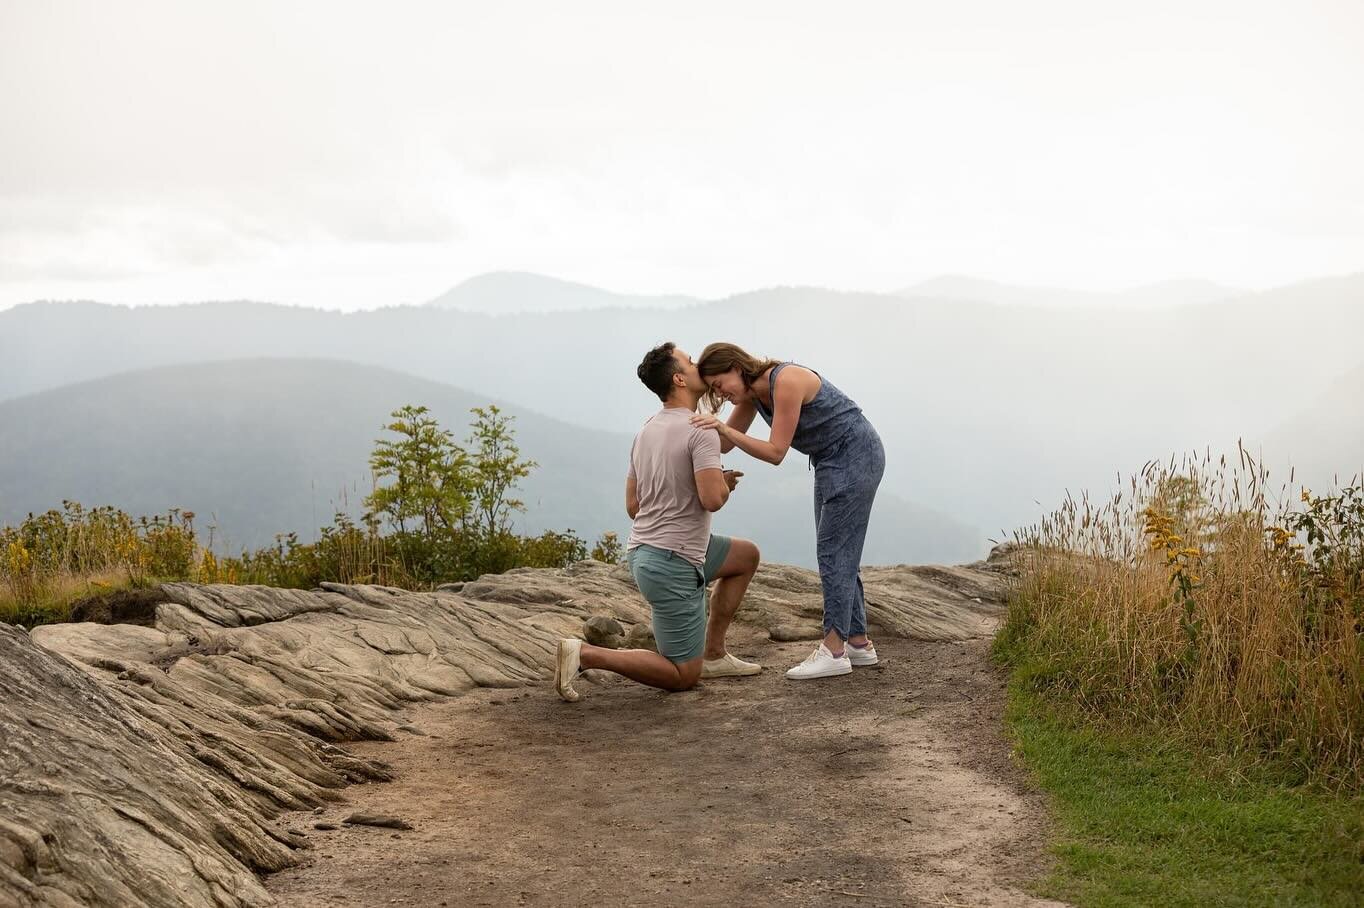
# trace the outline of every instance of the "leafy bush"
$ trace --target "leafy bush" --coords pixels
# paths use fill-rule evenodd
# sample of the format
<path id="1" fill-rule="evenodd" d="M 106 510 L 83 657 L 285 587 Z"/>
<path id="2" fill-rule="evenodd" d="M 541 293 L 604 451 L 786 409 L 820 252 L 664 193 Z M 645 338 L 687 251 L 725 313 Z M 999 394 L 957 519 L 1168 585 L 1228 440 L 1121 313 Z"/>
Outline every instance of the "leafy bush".
<path id="1" fill-rule="evenodd" d="M 607 530 L 601 535 L 591 551 L 590 557 L 595 560 L 613 564 L 622 562 L 625 557 L 625 550 L 616 533 Z"/>
<path id="2" fill-rule="evenodd" d="M 341 512 L 307 544 L 294 533 L 280 534 L 271 545 L 233 557 L 218 557 L 211 544 L 201 545 L 193 527 L 194 513 L 172 510 L 163 515 L 135 518 L 110 506 L 86 510 L 76 502 L 63 502 L 63 509 L 30 516 L 17 527 L 0 527 L 0 620 L 28 624 L 65 619 L 72 600 L 114 588 L 173 581 L 258 584 L 294 588 L 314 588 L 323 582 L 368 583 L 415 589 L 520 567 L 563 567 L 588 557 L 588 544 L 570 530 L 523 537 L 511 529 L 512 516 L 525 508 L 513 495 L 519 480 L 529 475 L 537 464 L 520 456 L 510 418 L 494 406 L 474 409 L 469 438 L 463 446 L 421 406 L 406 406 L 394 411 L 370 458 L 377 485 L 366 501 L 369 511 L 359 523 Z M 593 557 L 614 561 L 619 559 L 619 542 L 608 532 L 592 548 Z"/>
<path id="3" fill-rule="evenodd" d="M 171 510 L 167 514 L 136 518 L 109 506 L 86 510 L 80 503 L 65 501 L 61 509 L 30 515 L 16 527 L 0 527 L 0 620 L 28 624 L 65 619 L 70 602 L 77 598 L 113 588 L 144 585 L 156 580 L 192 578 L 199 553 L 190 512 Z"/>

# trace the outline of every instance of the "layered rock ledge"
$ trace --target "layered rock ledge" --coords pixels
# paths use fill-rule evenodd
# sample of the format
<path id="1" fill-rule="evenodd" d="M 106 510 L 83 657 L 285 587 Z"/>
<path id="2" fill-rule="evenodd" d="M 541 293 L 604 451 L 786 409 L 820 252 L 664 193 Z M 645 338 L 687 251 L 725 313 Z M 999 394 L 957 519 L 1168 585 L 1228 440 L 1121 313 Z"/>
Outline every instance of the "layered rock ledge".
<path id="1" fill-rule="evenodd" d="M 293 865 L 308 839 L 275 823 L 281 812 L 316 807 L 339 798 L 346 785 L 390 778 L 385 764 L 355 757 L 341 745 L 350 740 L 390 740 L 407 733 L 401 708 L 407 703 L 458 695 L 475 687 L 516 687 L 548 682 L 557 638 L 580 634 L 587 617 L 613 616 L 627 631 L 648 621 L 648 610 L 624 567 L 587 561 L 562 570 L 521 569 L 426 594 L 373 586 L 326 585 L 312 592 L 243 586 L 164 585 L 150 598 L 140 624 L 75 623 L 23 629 L 0 626 L 0 906 L 253 906 L 273 904 L 257 875 Z M 975 565 L 867 568 L 863 573 L 872 632 L 939 641 L 988 635 L 998 618 L 1010 564 L 1006 552 Z M 738 620 L 784 639 L 818 636 L 821 599 L 817 574 L 786 566 L 764 566 L 753 583 Z"/>

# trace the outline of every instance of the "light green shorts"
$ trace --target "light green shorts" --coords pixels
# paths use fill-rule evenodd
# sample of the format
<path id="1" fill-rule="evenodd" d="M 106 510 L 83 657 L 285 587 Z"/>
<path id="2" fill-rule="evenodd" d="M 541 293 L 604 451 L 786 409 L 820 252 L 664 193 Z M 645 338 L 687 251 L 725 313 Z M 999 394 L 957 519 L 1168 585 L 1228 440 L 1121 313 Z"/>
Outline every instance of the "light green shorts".
<path id="1" fill-rule="evenodd" d="M 701 656 L 704 649 L 707 614 L 707 584 L 716 577 L 728 554 L 731 544 L 730 537 L 711 535 L 703 568 L 697 567 L 677 553 L 648 545 L 640 545 L 628 552 L 627 560 L 640 592 L 651 606 L 653 630 L 659 653 L 675 663 L 687 662 Z"/>

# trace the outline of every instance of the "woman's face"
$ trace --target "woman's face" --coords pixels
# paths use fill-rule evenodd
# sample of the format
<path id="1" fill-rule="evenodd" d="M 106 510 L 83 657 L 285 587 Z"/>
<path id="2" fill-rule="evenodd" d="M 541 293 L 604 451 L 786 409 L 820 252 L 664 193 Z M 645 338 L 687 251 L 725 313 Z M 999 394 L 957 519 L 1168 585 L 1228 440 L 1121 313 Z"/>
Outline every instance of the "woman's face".
<path id="1" fill-rule="evenodd" d="M 748 394 L 748 390 L 742 380 L 737 366 L 726 372 L 706 377 L 706 381 L 710 388 L 730 403 L 746 398 Z"/>

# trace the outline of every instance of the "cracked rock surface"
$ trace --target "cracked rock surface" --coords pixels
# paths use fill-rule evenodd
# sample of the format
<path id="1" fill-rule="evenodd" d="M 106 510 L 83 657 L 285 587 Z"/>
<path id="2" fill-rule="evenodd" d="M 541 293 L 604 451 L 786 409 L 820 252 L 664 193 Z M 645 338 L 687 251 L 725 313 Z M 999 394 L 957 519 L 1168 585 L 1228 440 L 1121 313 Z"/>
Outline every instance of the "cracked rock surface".
<path id="1" fill-rule="evenodd" d="M 279 825 L 280 814 L 335 802 L 346 785 L 390 779 L 389 766 L 348 752 L 345 742 L 394 740 L 406 724 L 404 705 L 463 694 L 477 687 L 515 688 L 549 682 L 556 639 L 581 633 L 586 618 L 613 617 L 628 633 L 648 625 L 648 612 L 625 567 L 588 561 L 560 570 L 521 569 L 432 592 L 329 584 L 312 591 L 221 585 L 165 584 L 151 625 L 79 623 L 0 631 L 0 906 L 249 906 L 274 904 L 257 876 L 295 865 L 308 837 Z M 875 633 L 947 642 L 988 635 L 999 614 L 1009 565 L 1006 553 L 985 562 L 961 567 L 887 567 L 863 569 L 870 625 Z M 775 564 L 761 568 L 738 619 L 755 628 L 790 634 L 818 628 L 822 602 L 817 574 Z"/>

